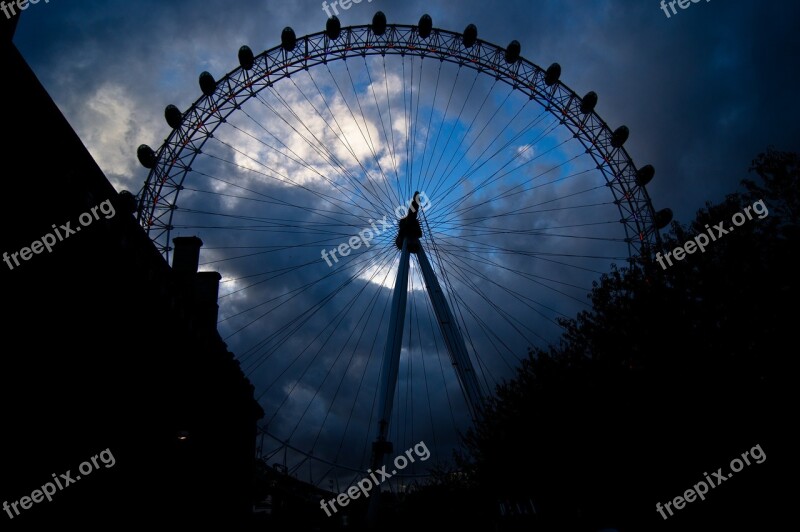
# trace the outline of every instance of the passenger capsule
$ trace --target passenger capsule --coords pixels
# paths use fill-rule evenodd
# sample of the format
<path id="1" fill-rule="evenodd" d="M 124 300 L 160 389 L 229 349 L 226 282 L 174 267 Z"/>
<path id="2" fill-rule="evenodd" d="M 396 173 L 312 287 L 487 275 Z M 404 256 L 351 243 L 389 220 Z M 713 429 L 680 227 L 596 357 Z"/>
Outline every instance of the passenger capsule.
<path id="1" fill-rule="evenodd" d="M 465 48 L 469 48 L 473 46 L 477 41 L 478 36 L 478 32 L 477 28 L 474 24 L 470 24 L 464 29 L 463 40 L 463 44 Z"/>
<path id="2" fill-rule="evenodd" d="M 281 34 L 281 45 L 283 49 L 287 52 L 293 51 L 296 46 L 297 39 L 294 30 L 290 27 L 285 27 Z"/>
<path id="3" fill-rule="evenodd" d="M 382 11 L 378 11 L 374 16 L 372 22 L 372 30 L 373 34 L 378 35 L 382 35 L 385 33 L 387 25 L 387 20 L 385 15 Z"/>
<path id="4" fill-rule="evenodd" d="M 511 64 L 515 63 L 519 60 L 521 52 L 521 45 L 517 40 L 513 40 L 508 46 L 505 52 L 505 61 Z"/>
<path id="5" fill-rule="evenodd" d="M 199 76 L 199 81 L 200 87 L 203 93 L 207 96 L 212 96 L 216 89 L 216 82 L 213 76 L 209 72 L 205 71 Z"/>
<path id="6" fill-rule="evenodd" d="M 646 185 L 653 179 L 655 171 L 653 166 L 648 164 L 649 165 L 644 166 L 637 171 L 635 180 L 637 185 L 641 187 Z"/>
<path id="7" fill-rule="evenodd" d="M 337 16 L 331 16 L 326 23 L 326 33 L 327 37 L 331 40 L 337 40 L 341 33 L 341 24 Z"/>
<path id="8" fill-rule="evenodd" d="M 583 114 L 587 114 L 592 113 L 598 101 L 598 95 L 593 91 L 591 91 L 582 98 L 580 109 Z"/>
<path id="9" fill-rule="evenodd" d="M 561 66 L 557 63 L 553 63 L 548 68 L 545 73 L 545 85 L 550 86 L 558 82 L 561 74 Z"/>
<path id="10" fill-rule="evenodd" d="M 172 129 L 176 129 L 181 125 L 182 119 L 182 114 L 180 110 L 174 105 L 170 104 L 165 109 L 165 118 L 168 124 Z"/>
<path id="11" fill-rule="evenodd" d="M 660 230 L 667 226 L 673 219 L 673 214 L 670 208 L 664 208 L 656 213 L 655 218 L 655 225 L 658 230 Z"/>
<path id="12" fill-rule="evenodd" d="M 429 14 L 425 14 L 419 19 L 418 30 L 419 35 L 423 39 L 427 39 L 430 35 L 432 31 L 432 19 Z"/>
<path id="13" fill-rule="evenodd" d="M 618 128 L 612 133 L 611 142 L 611 146 L 615 148 L 621 148 L 629 137 L 629 129 L 623 125 Z"/>
<path id="14" fill-rule="evenodd" d="M 245 70 L 250 70 L 254 65 L 254 55 L 251 49 L 248 46 L 244 45 L 240 47 L 238 53 L 238 57 L 240 66 Z"/>
<path id="15" fill-rule="evenodd" d="M 137 157 L 140 163 L 146 168 L 151 169 L 155 166 L 157 161 L 155 153 L 148 145 L 143 144 L 138 147 L 137 152 Z"/>

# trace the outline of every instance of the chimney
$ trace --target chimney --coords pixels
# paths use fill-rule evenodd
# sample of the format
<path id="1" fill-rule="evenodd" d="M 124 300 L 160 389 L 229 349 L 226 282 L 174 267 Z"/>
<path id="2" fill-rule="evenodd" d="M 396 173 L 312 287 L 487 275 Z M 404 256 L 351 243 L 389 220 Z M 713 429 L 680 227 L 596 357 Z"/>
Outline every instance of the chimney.
<path id="1" fill-rule="evenodd" d="M 172 269 L 178 289 L 182 293 L 195 330 L 202 333 L 216 332 L 216 327 L 218 316 L 218 291 L 221 275 L 217 272 L 198 272 L 199 258 L 200 249 L 203 244 L 202 240 L 194 235 L 190 237 L 177 237 L 173 239 L 174 248 Z"/>
<path id="2" fill-rule="evenodd" d="M 200 249 L 204 242 L 198 237 L 192 236 L 190 237 L 177 237 L 173 239 L 174 249 L 172 268 L 174 272 L 182 275 L 187 274 L 196 274 L 199 262 L 199 255 Z"/>
<path id="3" fill-rule="evenodd" d="M 195 279 L 195 303 L 196 307 L 194 313 L 196 326 L 201 330 L 206 331 L 217 331 L 218 311 L 219 307 L 217 302 L 219 283 L 221 276 L 218 272 L 210 272 L 197 272 Z"/>

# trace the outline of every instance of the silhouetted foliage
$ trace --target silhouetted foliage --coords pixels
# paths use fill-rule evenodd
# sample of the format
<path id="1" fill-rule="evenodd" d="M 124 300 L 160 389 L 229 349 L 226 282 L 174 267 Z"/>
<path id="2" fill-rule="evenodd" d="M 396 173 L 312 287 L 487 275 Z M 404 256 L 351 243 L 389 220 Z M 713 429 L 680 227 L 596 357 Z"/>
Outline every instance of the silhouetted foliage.
<path id="1" fill-rule="evenodd" d="M 778 473 L 786 467 L 791 418 L 790 365 L 796 344 L 794 304 L 797 300 L 795 250 L 798 244 L 798 229 L 800 159 L 797 154 L 770 150 L 754 159 L 751 170 L 761 181 L 743 180 L 744 191 L 731 194 L 718 204 L 708 203 L 686 227 L 675 221 L 664 238 L 664 253 L 722 222 L 727 229 L 734 214 L 763 199 L 770 213 L 762 219 L 755 216 L 709 245 L 664 270 L 657 264 L 614 269 L 595 283 L 591 295 L 592 309 L 561 323 L 565 330 L 559 345 L 530 351 L 514 379 L 500 386 L 486 408 L 485 417 L 465 438 L 470 455 L 460 466 L 470 474 L 489 506 L 499 499 L 533 497 L 537 511 L 534 530 L 581 530 L 720 529 L 724 525 L 765 527 L 788 502 L 788 493 L 780 490 Z M 704 472 L 715 471 L 759 443 L 768 457 L 763 464 L 751 465 L 709 493 L 705 501 L 694 501 L 665 522 L 655 510 L 655 503 L 669 501 L 702 480 Z"/>

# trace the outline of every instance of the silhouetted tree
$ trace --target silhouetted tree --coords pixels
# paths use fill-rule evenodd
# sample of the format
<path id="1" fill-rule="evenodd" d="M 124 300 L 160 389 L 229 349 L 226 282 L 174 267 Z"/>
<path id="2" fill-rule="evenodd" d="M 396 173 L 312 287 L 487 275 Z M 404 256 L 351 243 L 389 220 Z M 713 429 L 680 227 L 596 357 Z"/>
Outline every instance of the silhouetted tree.
<path id="1" fill-rule="evenodd" d="M 675 221 L 664 239 L 663 251 L 670 251 L 701 233 L 715 235 L 703 253 L 698 251 L 664 269 L 658 265 L 614 268 L 595 283 L 591 295 L 592 309 L 561 323 L 565 330 L 559 345 L 530 351 L 513 380 L 501 385 L 487 406 L 485 418 L 465 438 L 470 456 L 461 463 L 489 502 L 502 497 L 523 498 L 532 495 L 537 507 L 536 530 L 653 530 L 662 527 L 686 530 L 748 524 L 762 530 L 788 502 L 788 493 L 778 489 L 780 473 L 788 464 L 793 422 L 791 384 L 796 335 L 797 282 L 794 275 L 798 233 L 800 159 L 797 154 L 770 150 L 754 159 L 751 169 L 761 181 L 743 180 L 744 191 L 731 194 L 718 204 L 707 203 L 687 227 Z M 656 502 L 668 502 L 720 467 L 727 471 L 729 462 L 758 443 L 769 458 L 762 464 L 748 466 L 734 478 L 711 491 L 705 501 L 694 501 L 665 522 L 655 510 Z M 749 208 L 753 217 L 723 236 L 714 227 L 730 228 L 732 216 Z M 762 200 L 769 212 L 760 219 L 751 206 Z"/>

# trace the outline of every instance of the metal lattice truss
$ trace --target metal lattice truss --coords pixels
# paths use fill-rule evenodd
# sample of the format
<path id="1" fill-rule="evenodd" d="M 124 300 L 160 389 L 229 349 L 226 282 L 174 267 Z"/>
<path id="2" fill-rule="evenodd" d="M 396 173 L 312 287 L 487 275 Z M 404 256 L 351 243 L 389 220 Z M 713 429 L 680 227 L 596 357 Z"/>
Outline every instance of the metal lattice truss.
<path id="1" fill-rule="evenodd" d="M 273 84 L 299 71 L 332 61 L 357 56 L 393 54 L 435 58 L 485 73 L 528 95 L 560 120 L 583 145 L 602 173 L 619 209 L 631 257 L 645 258 L 661 245 L 655 222 L 655 213 L 646 189 L 636 182 L 637 170 L 626 149 L 612 146 L 613 131 L 593 110 L 587 113 L 581 111 L 582 98 L 560 81 L 546 83 L 546 71 L 522 57 L 510 64 L 506 59 L 506 49 L 479 39 L 466 48 L 462 34 L 434 28 L 426 39 L 421 37 L 417 26 L 389 24 L 381 35 L 375 35 L 371 25 L 344 27 L 336 40 L 321 32 L 297 38 L 295 47 L 289 51 L 281 45 L 257 55 L 251 68 L 238 67 L 217 82 L 212 95 L 203 94 L 183 115 L 182 120 L 155 154 L 156 161 L 138 198 L 138 220 L 162 253 L 168 258 L 173 215 L 182 185 L 196 157 L 217 128 L 245 102 Z"/>

